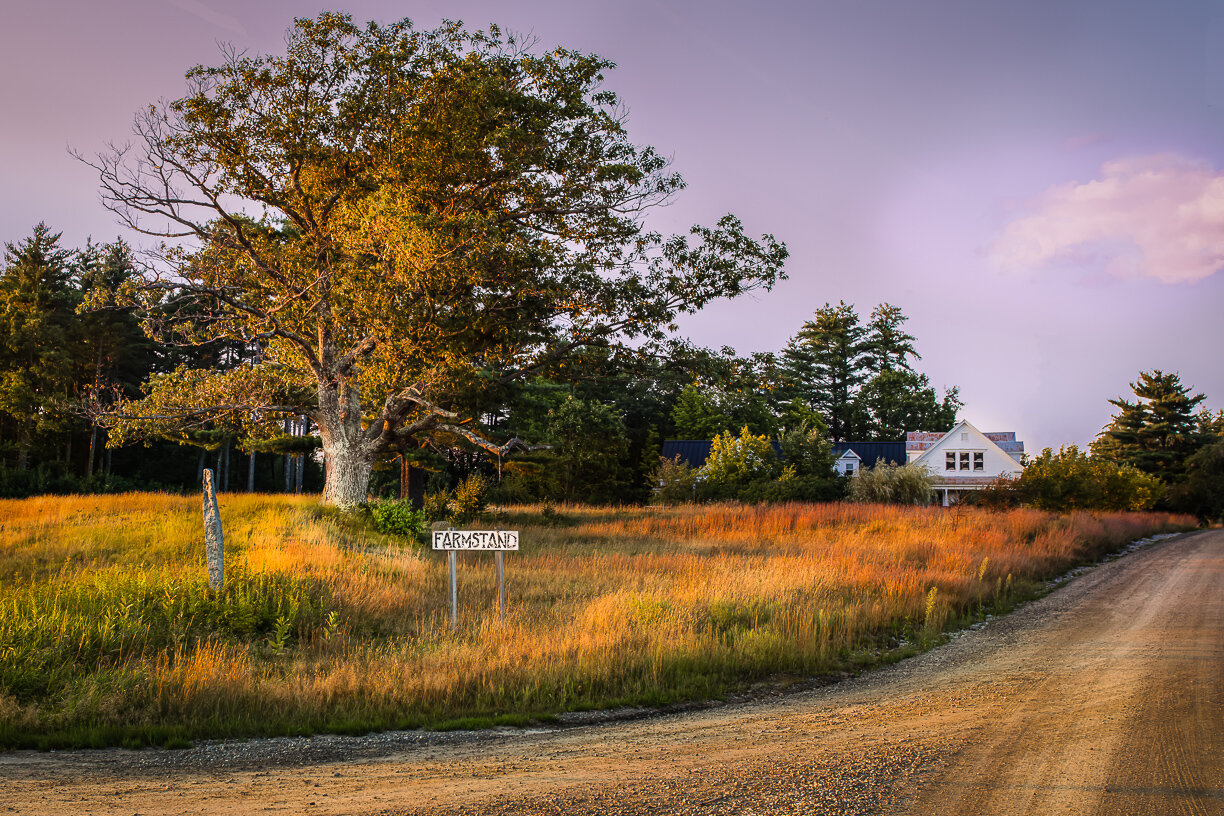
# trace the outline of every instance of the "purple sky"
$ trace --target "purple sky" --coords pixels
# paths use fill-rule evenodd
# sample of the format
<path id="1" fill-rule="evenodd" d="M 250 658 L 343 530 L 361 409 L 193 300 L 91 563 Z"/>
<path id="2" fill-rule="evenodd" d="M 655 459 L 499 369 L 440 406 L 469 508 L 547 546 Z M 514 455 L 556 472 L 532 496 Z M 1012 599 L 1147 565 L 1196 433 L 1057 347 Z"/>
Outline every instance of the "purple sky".
<path id="1" fill-rule="evenodd" d="M 652 222 L 666 232 L 735 212 L 753 233 L 771 232 L 790 246 L 789 279 L 772 293 L 713 307 L 683 326 L 694 341 L 741 351 L 778 350 L 825 301 L 855 303 L 864 317 L 882 300 L 902 307 L 934 385 L 960 385 L 965 417 L 983 430 L 1016 430 L 1030 449 L 1090 441 L 1112 413 L 1106 399 L 1125 394 L 1140 369 L 1176 371 L 1217 409 L 1224 407 L 1224 204 L 1224 6 L 1214 2 L 864 0 L 860 2 L 574 2 L 473 0 L 388 2 L 333 3 L 360 22 L 408 17 L 427 28 L 446 18 L 534 33 L 542 43 L 596 52 L 619 63 L 607 81 L 630 108 L 630 136 L 671 156 L 690 186 Z M 182 96 L 187 67 L 218 62 L 219 41 L 255 52 L 281 51 L 283 32 L 294 16 L 314 16 L 324 7 L 294 0 L 42 0 L 8 9 L 0 33 L 0 241 L 19 241 L 42 219 L 73 246 L 122 234 L 98 201 L 96 179 L 66 148 L 92 153 L 127 138 L 134 112 L 151 101 Z"/>

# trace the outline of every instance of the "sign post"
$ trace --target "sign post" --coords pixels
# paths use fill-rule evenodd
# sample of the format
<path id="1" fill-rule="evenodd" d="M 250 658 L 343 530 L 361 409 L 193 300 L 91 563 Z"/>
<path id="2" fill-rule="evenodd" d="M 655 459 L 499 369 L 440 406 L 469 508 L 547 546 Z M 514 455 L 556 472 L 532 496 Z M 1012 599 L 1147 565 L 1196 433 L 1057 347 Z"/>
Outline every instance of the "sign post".
<path id="1" fill-rule="evenodd" d="M 458 605 L 457 600 L 457 551 L 494 551 L 496 556 L 499 614 L 501 622 L 505 622 L 504 552 L 510 550 L 515 551 L 519 549 L 519 531 L 462 531 L 452 530 L 435 530 L 432 535 L 432 549 L 447 551 L 449 571 L 451 606 L 451 617 L 450 628 L 452 632 L 457 630 Z"/>

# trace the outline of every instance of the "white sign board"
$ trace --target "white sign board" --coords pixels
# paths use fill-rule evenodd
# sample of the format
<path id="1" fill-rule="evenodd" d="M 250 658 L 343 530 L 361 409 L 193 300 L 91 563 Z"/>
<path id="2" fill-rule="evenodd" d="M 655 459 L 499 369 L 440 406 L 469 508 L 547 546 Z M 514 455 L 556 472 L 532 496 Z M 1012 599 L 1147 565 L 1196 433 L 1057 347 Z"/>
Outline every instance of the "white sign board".
<path id="1" fill-rule="evenodd" d="M 432 532 L 432 550 L 484 550 L 488 551 L 519 550 L 519 531 L 477 531 L 441 530 Z"/>

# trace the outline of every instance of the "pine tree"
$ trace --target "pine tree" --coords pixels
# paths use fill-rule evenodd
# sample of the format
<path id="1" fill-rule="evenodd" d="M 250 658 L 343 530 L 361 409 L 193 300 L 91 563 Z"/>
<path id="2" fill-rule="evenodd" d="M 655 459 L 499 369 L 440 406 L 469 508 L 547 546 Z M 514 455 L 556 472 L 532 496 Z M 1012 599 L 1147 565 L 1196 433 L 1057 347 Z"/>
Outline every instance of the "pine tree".
<path id="1" fill-rule="evenodd" d="M 887 371 L 913 371 L 908 358 L 921 359 L 914 346 L 915 337 L 902 330 L 908 318 L 900 308 L 887 303 L 881 303 L 874 308 L 867 324 L 863 352 L 865 367 L 877 375 Z"/>
<path id="2" fill-rule="evenodd" d="M 1092 445 L 1093 453 L 1158 477 L 1167 484 L 1178 482 L 1185 473 L 1186 460 L 1202 446 L 1204 440 L 1199 430 L 1195 409 L 1206 397 L 1202 394 L 1191 396 L 1191 387 L 1182 385 L 1178 373 L 1165 374 L 1161 369 L 1150 372 L 1140 372 L 1138 381 L 1130 384 L 1137 400 L 1132 402 L 1120 397 L 1109 402 L 1120 410 Z"/>
<path id="3" fill-rule="evenodd" d="M 63 408 L 71 389 L 73 366 L 70 339 L 78 294 L 72 285 L 70 265 L 74 253 L 59 246 L 60 233 L 52 234 L 44 223 L 38 223 L 30 237 L 16 244 L 5 244 L 4 270 L 0 274 L 0 417 L 6 419 L 16 451 L 16 465 L 19 470 L 27 469 L 33 445 L 39 436 L 64 430 L 66 418 Z"/>
<path id="4" fill-rule="evenodd" d="M 833 440 L 850 439 L 856 430 L 854 399 L 858 386 L 867 378 L 864 363 L 866 331 L 853 307 L 842 301 L 836 307 L 828 303 L 816 311 L 813 320 L 807 321 L 782 353 L 788 376 L 788 395 L 802 399 L 823 415 Z"/>

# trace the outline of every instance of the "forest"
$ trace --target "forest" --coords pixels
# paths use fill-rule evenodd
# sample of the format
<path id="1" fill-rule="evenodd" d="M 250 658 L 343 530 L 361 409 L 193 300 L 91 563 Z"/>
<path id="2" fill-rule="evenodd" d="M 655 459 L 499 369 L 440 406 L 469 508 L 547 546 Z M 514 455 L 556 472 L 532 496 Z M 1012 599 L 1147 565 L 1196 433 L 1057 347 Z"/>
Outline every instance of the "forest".
<path id="1" fill-rule="evenodd" d="M 676 342 L 660 356 L 589 352 L 572 359 L 563 379 L 537 376 L 500 401 L 480 405 L 475 413 L 489 435 L 526 440 L 534 450 L 497 457 L 464 440 L 388 450 L 375 466 L 372 495 L 399 495 L 408 470 L 435 489 L 452 487 L 475 471 L 492 483 L 494 494 L 515 501 L 639 503 L 650 499 L 662 440 L 670 438 L 711 439 L 727 431 L 778 439 L 797 432 L 822 440 L 900 440 L 908 430 L 947 430 L 961 407 L 954 387 L 939 395 L 915 364 L 920 357 L 901 308 L 882 302 L 863 319 L 851 305 L 836 303 L 818 308 L 780 352 L 739 355 L 729 347 L 713 350 Z M 257 492 L 319 492 L 323 482 L 318 429 L 306 416 L 284 416 L 281 434 L 257 437 L 232 426 L 177 429 L 126 440 L 113 433 L 113 416 L 125 400 L 141 399 L 151 382 L 184 371 L 225 372 L 258 364 L 265 351 L 259 342 L 158 337 L 158 304 L 124 302 L 125 292 L 141 275 L 135 251 L 123 240 L 68 248 L 54 230 L 41 222 L 24 238 L 6 243 L 0 279 L 0 496 L 139 490 L 195 491 L 205 466 L 216 471 L 222 490 Z"/>

